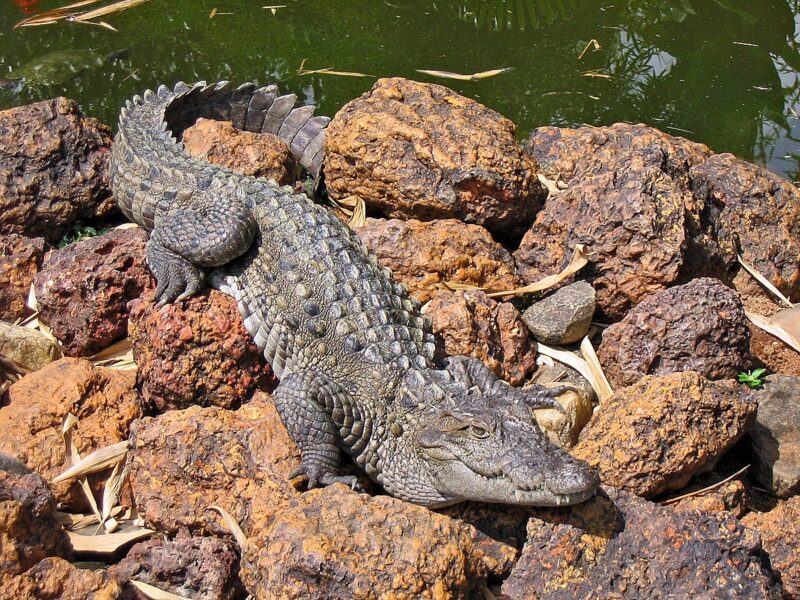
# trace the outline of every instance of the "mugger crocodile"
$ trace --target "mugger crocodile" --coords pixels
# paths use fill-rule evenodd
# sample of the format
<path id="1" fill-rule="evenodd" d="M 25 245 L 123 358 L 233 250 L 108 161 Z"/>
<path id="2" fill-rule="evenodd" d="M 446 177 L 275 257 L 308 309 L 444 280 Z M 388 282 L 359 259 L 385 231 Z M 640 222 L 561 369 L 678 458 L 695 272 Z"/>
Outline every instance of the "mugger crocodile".
<path id="1" fill-rule="evenodd" d="M 340 450 L 346 451 L 369 476 L 393 496 L 433 508 L 466 500 L 533 505 L 575 504 L 593 496 L 599 484 L 597 473 L 548 441 L 532 418 L 531 409 L 560 406 L 554 398 L 566 388 L 515 388 L 499 379 L 477 359 L 454 356 L 437 365 L 434 361 L 435 340 L 428 320 L 386 269 L 380 267 L 355 234 L 328 211 L 305 196 L 268 180 L 245 176 L 189 156 L 176 138 L 199 117 L 231 120 L 238 129 L 275 132 L 315 178 L 321 173 L 326 117 L 313 117 L 313 107 L 295 107 L 295 95 L 280 96 L 274 86 L 258 88 L 250 83 L 236 88 L 224 82 L 210 85 L 163 87 L 132 98 L 122 110 L 112 154 L 111 182 L 122 212 L 150 232 L 146 260 L 157 281 L 156 296 L 160 304 L 180 300 L 199 291 L 206 282 L 236 299 L 246 327 L 281 381 L 273 395 L 281 418 L 301 452 L 301 467 L 295 476 L 307 475 L 309 487 L 342 482 L 355 487 L 357 477 L 340 473 Z"/>

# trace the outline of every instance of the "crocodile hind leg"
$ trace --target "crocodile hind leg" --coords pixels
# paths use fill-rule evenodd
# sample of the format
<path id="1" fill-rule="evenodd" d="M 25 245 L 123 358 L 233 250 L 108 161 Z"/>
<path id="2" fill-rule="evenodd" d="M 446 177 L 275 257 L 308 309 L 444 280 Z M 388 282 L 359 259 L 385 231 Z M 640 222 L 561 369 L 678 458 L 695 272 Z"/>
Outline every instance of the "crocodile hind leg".
<path id="1" fill-rule="evenodd" d="M 309 489 L 338 482 L 343 483 L 354 489 L 360 489 L 355 475 L 340 475 L 340 450 L 338 444 L 340 436 L 326 408 L 345 406 L 346 393 L 320 375 L 308 372 L 298 372 L 290 374 L 283 378 L 275 391 L 274 396 L 277 410 L 290 435 L 301 451 L 301 466 L 291 477 L 307 475 Z"/>
<path id="2" fill-rule="evenodd" d="M 524 388 L 517 388 L 500 379 L 482 362 L 474 357 L 460 356 L 445 358 L 445 368 L 454 378 L 458 382 L 466 388 L 477 387 L 480 392 L 490 398 L 513 404 L 521 404 L 533 409 L 550 408 L 563 411 L 563 407 L 558 402 L 555 397 L 574 388 L 567 386 L 559 386 L 550 388 L 537 384 Z"/>
<path id="3" fill-rule="evenodd" d="M 204 285 L 206 277 L 205 268 L 220 266 L 238 257 L 250 247 L 257 231 L 257 225 L 251 211 L 238 196 L 219 192 L 212 183 L 206 193 L 179 192 L 165 214 L 158 219 L 149 239 L 147 250 L 147 263 L 157 282 L 155 296 L 159 306 L 196 294 Z"/>

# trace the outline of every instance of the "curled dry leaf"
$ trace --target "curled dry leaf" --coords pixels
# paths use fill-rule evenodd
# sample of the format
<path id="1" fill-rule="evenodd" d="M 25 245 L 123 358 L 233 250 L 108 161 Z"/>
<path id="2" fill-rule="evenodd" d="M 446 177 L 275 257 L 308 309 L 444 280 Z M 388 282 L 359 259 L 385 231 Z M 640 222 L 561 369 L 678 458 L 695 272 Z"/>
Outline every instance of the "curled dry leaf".
<path id="1" fill-rule="evenodd" d="M 233 516 L 228 511 L 218 506 L 214 505 L 207 508 L 206 510 L 212 510 L 217 512 L 222 517 L 238 544 L 241 550 L 244 551 L 247 541 L 247 539 L 239 524 Z"/>
<path id="2" fill-rule="evenodd" d="M 593 375 L 594 380 L 589 380 L 597 393 L 600 404 L 613 394 L 613 390 L 605 375 L 599 360 L 590 340 L 588 335 L 583 338 L 580 346 L 581 352 L 586 363 Z"/>
<path id="3" fill-rule="evenodd" d="M 435 77 L 464 81 L 476 81 L 496 76 L 512 70 L 512 67 L 505 67 L 507 68 L 502 68 L 484 71 L 471 74 L 462 74 L 446 71 L 437 70 L 415 69 L 415 71 L 424 74 Z"/>
<path id="4" fill-rule="evenodd" d="M 540 354 L 551 358 L 566 365 L 579 372 L 584 378 L 588 380 L 597 395 L 600 402 L 602 402 L 609 397 L 613 392 L 608 384 L 597 377 L 592 368 L 587 361 L 574 353 L 569 351 L 555 348 L 537 342 L 537 349 Z"/>
<path id="5" fill-rule="evenodd" d="M 109 446 L 96 450 L 81 460 L 53 479 L 52 483 L 57 483 L 66 480 L 101 471 L 111 467 L 122 461 L 125 457 L 130 445 L 129 441 L 126 440 Z"/>
<path id="6" fill-rule="evenodd" d="M 134 541 L 148 537 L 157 532 L 146 528 L 135 528 L 127 531 L 102 535 L 84 535 L 71 531 L 67 532 L 75 552 L 80 553 L 113 554 L 122 547 Z"/>

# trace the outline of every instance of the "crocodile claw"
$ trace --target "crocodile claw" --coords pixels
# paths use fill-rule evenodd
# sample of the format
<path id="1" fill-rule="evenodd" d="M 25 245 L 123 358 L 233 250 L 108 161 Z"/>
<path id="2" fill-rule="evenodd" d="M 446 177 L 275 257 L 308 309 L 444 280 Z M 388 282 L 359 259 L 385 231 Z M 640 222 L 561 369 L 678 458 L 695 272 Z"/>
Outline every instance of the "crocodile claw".
<path id="1" fill-rule="evenodd" d="M 147 264 L 156 279 L 155 299 L 159 308 L 169 303 L 182 300 L 196 294 L 204 287 L 206 276 L 204 271 L 179 255 L 156 244 L 151 241 L 147 249 Z"/>
<path id="2" fill-rule="evenodd" d="M 306 488 L 309 490 L 319 487 L 325 487 L 337 483 L 341 483 L 347 485 L 352 490 L 358 492 L 364 492 L 365 490 L 355 475 L 339 475 L 331 472 L 312 469 L 310 474 L 305 467 L 301 465 L 290 474 L 290 479 L 294 479 L 302 476 L 307 476 Z"/>
<path id="3" fill-rule="evenodd" d="M 535 385 L 530 387 L 519 389 L 519 401 L 530 408 L 535 409 L 549 408 L 554 409 L 562 413 L 566 412 L 564 408 L 556 399 L 556 397 L 568 391 L 576 391 L 576 387 L 569 385 L 563 385 L 550 388 L 545 386 Z"/>

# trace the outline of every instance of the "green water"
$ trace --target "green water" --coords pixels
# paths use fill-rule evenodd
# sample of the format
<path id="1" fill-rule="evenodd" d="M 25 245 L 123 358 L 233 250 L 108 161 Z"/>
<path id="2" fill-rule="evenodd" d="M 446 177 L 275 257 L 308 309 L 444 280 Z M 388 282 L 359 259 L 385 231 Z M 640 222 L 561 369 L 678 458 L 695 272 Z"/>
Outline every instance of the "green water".
<path id="1" fill-rule="evenodd" d="M 378 76 L 402 76 L 443 83 L 515 120 L 521 139 L 535 126 L 643 122 L 763 164 L 796 180 L 800 153 L 800 98 L 800 0 L 607 0 L 291 0 L 241 1 L 155 0 L 104 19 L 118 31 L 77 23 L 13 29 L 25 15 L 22 5 L 33 11 L 53 8 L 66 2 L 0 0 L 0 77 L 12 77 L 14 70 L 53 51 L 83 49 L 104 56 L 127 49 L 124 60 L 94 62 L 63 84 L 25 88 L 19 95 L 0 89 L 0 108 L 62 94 L 78 100 L 86 113 L 112 124 L 124 98 L 158 84 L 200 79 L 275 82 L 331 115 L 343 104 L 371 87 L 374 78 L 297 74 L 303 60 L 307 69 L 331 68 Z M 416 73 L 415 68 L 471 73 L 506 67 L 513 69 L 496 77 L 468 82 L 450 81 Z M 275 14 L 261 6 L 285 3 Z"/>

